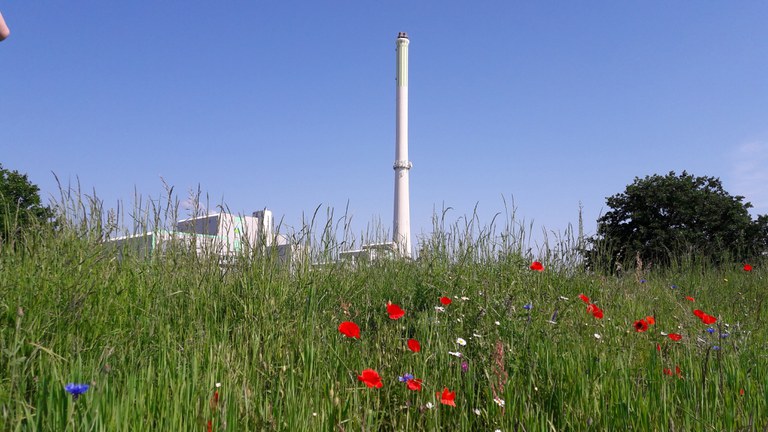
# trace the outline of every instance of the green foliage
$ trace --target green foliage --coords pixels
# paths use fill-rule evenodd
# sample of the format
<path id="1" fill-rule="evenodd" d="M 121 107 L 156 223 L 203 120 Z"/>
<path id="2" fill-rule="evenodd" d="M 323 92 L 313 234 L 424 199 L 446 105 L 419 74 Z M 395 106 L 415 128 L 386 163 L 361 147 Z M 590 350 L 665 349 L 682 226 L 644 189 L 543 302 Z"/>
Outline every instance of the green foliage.
<path id="1" fill-rule="evenodd" d="M 52 211 L 46 206 L 42 206 L 39 194 L 39 188 L 28 180 L 27 175 L 5 169 L 0 163 L 0 239 L 10 239 L 28 227 L 37 223 L 45 223 L 52 215 Z"/>
<path id="2" fill-rule="evenodd" d="M 77 213 L 63 216 L 60 226 L 27 231 L 23 249 L 0 243 L 0 431 L 204 431 L 213 431 L 504 430 L 762 430 L 768 426 L 768 363 L 764 362 L 768 329 L 760 319 L 766 314 L 765 260 L 752 262 L 755 270 L 747 272 L 738 265 L 718 268 L 654 269 L 636 277 L 609 278 L 578 271 L 567 254 L 549 254 L 543 273 L 529 270 L 530 257 L 517 252 L 506 228 L 504 246 L 500 246 L 491 228 L 464 226 L 435 230 L 425 253 L 416 260 L 382 260 L 351 265 L 330 261 L 321 266 L 281 267 L 268 255 L 242 255 L 222 269 L 219 257 L 200 255 L 179 245 L 146 258 L 129 249 L 117 260 L 113 248 L 101 243 L 99 201 L 87 206 L 77 197 L 56 206 Z M 362 370 L 372 368 L 382 376 L 383 388 L 369 389 L 356 379 Z M 361 339 L 346 339 L 337 329 L 340 322 L 350 320 L 361 326 Z M 605 311 L 605 319 L 593 319 L 578 296 L 583 292 Z M 410 391 L 397 378 L 408 372 L 423 380 L 423 392 Z M 711 332 L 691 311 L 696 307 L 719 317 Z M 66 383 L 89 383 L 89 391 L 76 400 L 64 391 Z M 633 320 L 655 315 L 653 331 L 631 332 Z M 441 405 L 435 394 L 445 388 L 456 393 L 456 407 Z M 386 302 L 399 304 L 407 314 L 395 322 L 386 316 Z M 416 354 L 405 347 L 409 337 L 420 340 L 422 351 Z M 661 332 L 682 333 L 683 339 L 674 343 Z M 440 296 L 454 300 L 441 310 Z M 319 238 L 337 237 L 325 230 Z M 671 377 L 663 371 L 681 369 Z"/>
<path id="3" fill-rule="evenodd" d="M 224 272 L 218 261 L 180 250 L 146 259 L 128 254 L 118 261 L 105 246 L 68 233 L 70 223 L 60 230 L 39 230 L 23 251 L 0 246 L 0 430 L 78 431 L 205 430 L 209 420 L 214 431 L 503 430 L 761 430 L 768 425 L 768 363 L 764 362 L 768 329 L 761 320 L 767 311 L 764 265 L 754 261 L 755 270 L 694 268 L 685 272 L 657 269 L 645 274 L 644 284 L 630 277 L 608 278 L 579 272 L 553 271 L 559 263 L 545 261 L 545 272 L 531 272 L 528 261 L 507 258 L 495 260 L 451 259 L 451 254 L 412 261 L 380 261 L 351 267 L 336 263 L 290 271 L 266 260 L 242 258 Z M 376 369 L 385 383 L 381 389 L 366 388 L 356 378 L 366 368 Z M 337 324 L 348 319 L 360 325 L 361 339 L 347 339 L 338 332 Z M 696 307 L 719 317 L 714 335 L 690 311 Z M 408 372 L 425 381 L 423 392 L 411 392 L 396 378 Z M 585 293 L 606 312 L 601 321 L 587 313 L 579 295 Z M 651 314 L 657 318 L 653 331 L 633 333 L 632 322 Z M 434 395 L 445 387 L 456 392 L 456 407 L 441 405 Z M 87 393 L 75 400 L 63 390 L 71 382 L 91 384 Z M 388 300 L 402 306 L 407 316 L 393 322 L 384 312 Z M 405 342 L 413 336 L 423 344 L 421 353 L 409 352 Z M 487 246 L 475 243 L 464 247 L 488 257 Z M 454 300 L 441 311 L 434 309 L 443 294 Z M 661 332 L 680 332 L 685 339 L 674 343 Z M 663 369 L 680 366 L 681 376 L 666 376 Z M 442 239 L 458 237 L 457 232 L 437 233 Z M 461 360 L 447 352 L 462 351 Z"/>
<path id="4" fill-rule="evenodd" d="M 748 212 L 752 205 L 741 196 L 732 196 L 724 190 L 719 179 L 714 177 L 696 177 L 684 171 L 680 176 L 671 171 L 667 176 L 656 175 L 637 178 L 623 192 L 607 198 L 607 205 L 612 209 L 598 219 L 597 235 L 592 238 L 593 252 L 590 260 L 592 265 L 599 265 L 596 258 L 607 257 L 611 265 L 626 260 L 635 260 L 638 256 L 643 262 L 657 265 L 666 265 L 694 256 L 698 260 L 718 263 L 724 260 L 742 260 L 752 258 L 768 250 L 768 216 L 762 215 L 754 222 Z"/>

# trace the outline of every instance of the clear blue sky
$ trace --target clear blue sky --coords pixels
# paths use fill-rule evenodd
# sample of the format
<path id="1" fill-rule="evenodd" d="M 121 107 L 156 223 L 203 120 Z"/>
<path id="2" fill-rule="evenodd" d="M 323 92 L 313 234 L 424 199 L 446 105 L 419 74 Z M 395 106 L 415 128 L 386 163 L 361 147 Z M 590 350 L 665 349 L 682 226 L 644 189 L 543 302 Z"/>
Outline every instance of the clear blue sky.
<path id="1" fill-rule="evenodd" d="M 348 200 L 357 233 L 377 217 L 391 231 L 394 180 L 395 38 L 400 30 L 410 33 L 410 138 L 412 223 L 414 236 L 430 231 L 433 208 L 453 207 L 449 220 L 471 213 L 476 203 L 483 224 L 503 208 L 502 196 L 516 201 L 518 217 L 558 232 L 577 220 L 580 201 L 583 205 L 587 233 L 592 233 L 607 196 L 620 192 L 637 176 L 686 170 L 694 174 L 720 177 L 729 193 L 743 195 L 756 206 L 752 214 L 768 212 L 768 2 L 731 2 L 594 2 L 340 1 L 206 2 L 0 1 L 0 8 L 13 34 L 0 45 L 0 164 L 27 173 L 47 197 L 58 193 L 52 172 L 97 193 L 109 208 L 121 200 L 130 207 L 135 191 L 153 199 L 163 194 L 162 176 L 185 200 L 188 190 L 199 186 L 216 202 L 225 201 L 233 211 L 248 212 L 267 206 L 293 226 L 320 203 L 342 213 Z"/>

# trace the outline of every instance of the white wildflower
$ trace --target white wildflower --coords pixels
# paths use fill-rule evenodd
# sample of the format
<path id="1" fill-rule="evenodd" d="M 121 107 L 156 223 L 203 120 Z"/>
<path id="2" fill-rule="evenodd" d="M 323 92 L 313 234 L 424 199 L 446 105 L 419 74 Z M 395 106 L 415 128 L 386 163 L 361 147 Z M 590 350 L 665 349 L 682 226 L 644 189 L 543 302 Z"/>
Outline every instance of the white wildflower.
<path id="1" fill-rule="evenodd" d="M 216 383 L 215 386 L 216 388 L 220 388 L 221 387 L 221 383 Z"/>
<path id="2" fill-rule="evenodd" d="M 479 416 L 481 415 L 481 410 L 476 408 L 476 409 L 473 410 L 474 413 Z"/>
<path id="3" fill-rule="evenodd" d="M 426 406 L 427 409 L 432 409 L 434 406 L 431 402 L 427 402 L 425 406 Z"/>
<path id="4" fill-rule="evenodd" d="M 461 358 L 462 356 L 463 355 L 459 352 L 453 352 L 449 351 L 448 354 L 456 357 Z"/>
<path id="5" fill-rule="evenodd" d="M 499 321 L 495 321 L 494 323 L 496 326 L 500 326 L 500 322 Z"/>
<path id="6" fill-rule="evenodd" d="M 562 296 L 558 297 L 562 300 L 567 301 L 569 300 L 569 298 Z"/>
<path id="7" fill-rule="evenodd" d="M 495 397 L 494 400 L 495 403 L 499 406 L 503 408 L 505 405 L 505 401 L 502 399 L 498 397 Z"/>
<path id="8" fill-rule="evenodd" d="M 603 337 L 600 334 L 596 333 L 595 332 L 594 336 L 596 339 L 600 339 Z"/>
<path id="9" fill-rule="evenodd" d="M 461 300 L 466 301 L 470 300 L 469 297 L 463 296 L 462 295 Z"/>
<path id="10" fill-rule="evenodd" d="M 438 312 L 444 312 L 445 310 L 445 308 L 441 306 L 435 306 L 435 310 Z"/>
<path id="11" fill-rule="evenodd" d="M 461 338 L 457 338 L 456 341 L 457 344 L 461 346 L 465 346 L 467 343 L 465 339 Z"/>

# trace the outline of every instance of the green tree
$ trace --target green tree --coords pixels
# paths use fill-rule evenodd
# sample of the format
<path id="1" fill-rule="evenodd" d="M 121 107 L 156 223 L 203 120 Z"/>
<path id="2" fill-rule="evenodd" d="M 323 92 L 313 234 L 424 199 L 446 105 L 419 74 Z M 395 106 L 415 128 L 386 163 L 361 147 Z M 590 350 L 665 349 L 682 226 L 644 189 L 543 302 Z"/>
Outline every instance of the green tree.
<path id="1" fill-rule="evenodd" d="M 625 191 L 607 198 L 607 205 L 612 209 L 598 219 L 597 234 L 591 239 L 592 247 L 588 260 L 591 265 L 608 264 L 612 266 L 618 261 L 635 259 L 638 255 L 644 262 L 665 265 L 685 254 L 695 254 L 697 258 L 708 259 L 717 262 L 726 257 L 739 260 L 755 256 L 768 250 L 768 216 L 762 215 L 754 222 L 747 210 L 753 206 L 741 196 L 732 196 L 724 190 L 720 180 L 714 177 L 696 177 L 684 171 L 680 176 L 672 172 L 665 176 L 657 175 L 635 178 L 633 183 L 627 186 Z"/>
<path id="2" fill-rule="evenodd" d="M 41 204 L 38 187 L 29 181 L 26 174 L 21 174 L 17 171 L 6 170 L 0 163 L 0 240 L 6 240 L 17 234 L 22 230 L 36 223 L 44 223 L 50 219 L 52 215 L 50 208 Z"/>

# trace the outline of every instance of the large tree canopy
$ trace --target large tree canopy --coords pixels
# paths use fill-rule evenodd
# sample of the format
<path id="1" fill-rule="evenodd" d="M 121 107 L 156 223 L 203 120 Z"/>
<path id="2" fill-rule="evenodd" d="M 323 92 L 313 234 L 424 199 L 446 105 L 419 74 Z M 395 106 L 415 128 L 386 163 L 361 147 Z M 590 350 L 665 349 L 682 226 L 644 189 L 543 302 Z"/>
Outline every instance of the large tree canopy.
<path id="1" fill-rule="evenodd" d="M 38 222 L 44 222 L 52 216 L 49 208 L 41 204 L 38 187 L 30 182 L 25 174 L 21 174 L 17 171 L 5 170 L 0 163 L 0 239 L 6 239 L 33 223 Z"/>
<path id="2" fill-rule="evenodd" d="M 671 171 L 667 176 L 653 175 L 641 179 L 636 177 L 633 183 L 627 186 L 625 191 L 607 198 L 607 205 L 612 209 L 598 219 L 597 234 L 592 240 L 596 253 L 608 254 L 612 261 L 616 259 L 633 259 L 638 255 L 643 261 L 658 264 L 665 264 L 685 253 L 694 253 L 699 257 L 717 261 L 727 256 L 733 259 L 744 259 L 764 252 L 768 243 L 768 217 L 762 215 L 754 222 L 748 211 L 752 205 L 741 196 L 732 196 L 724 190 L 719 178 L 694 176 L 684 171 L 680 176 Z"/>

